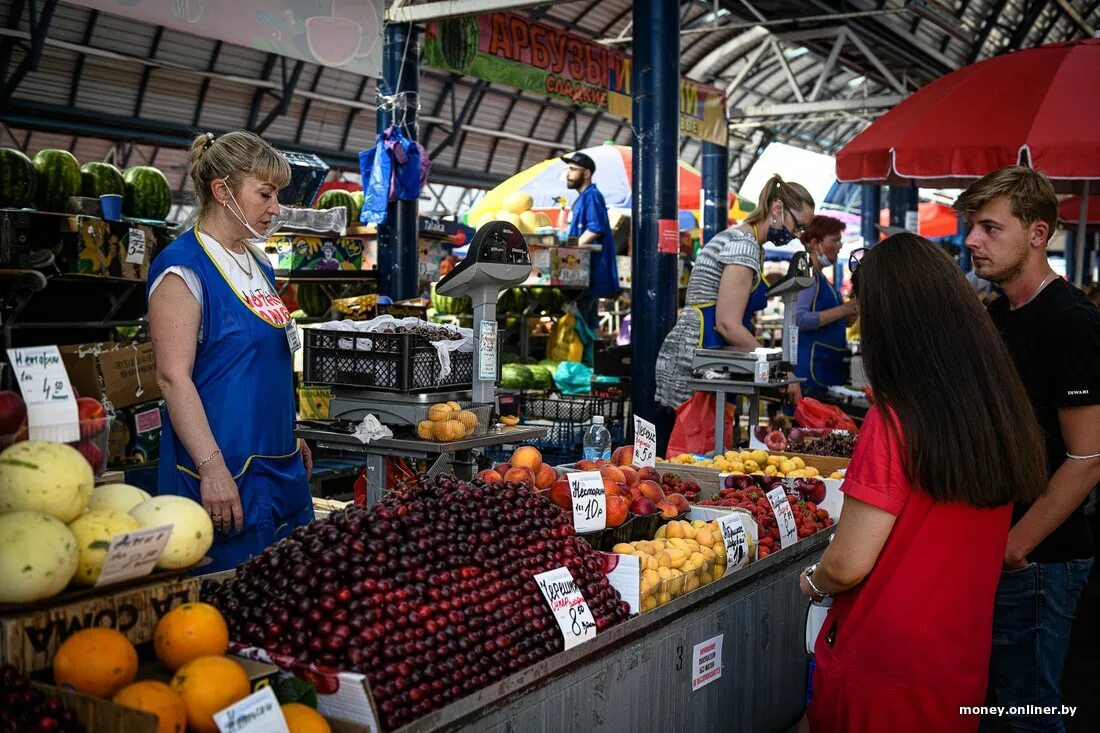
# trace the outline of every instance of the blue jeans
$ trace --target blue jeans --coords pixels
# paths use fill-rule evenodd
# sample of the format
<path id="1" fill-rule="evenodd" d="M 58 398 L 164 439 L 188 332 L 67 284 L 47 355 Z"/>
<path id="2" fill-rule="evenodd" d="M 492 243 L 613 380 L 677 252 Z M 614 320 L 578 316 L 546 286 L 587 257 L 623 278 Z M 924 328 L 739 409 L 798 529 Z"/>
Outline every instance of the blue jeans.
<path id="1" fill-rule="evenodd" d="M 1026 706 L 1058 707 L 1062 705 L 1061 680 L 1077 606 L 1094 560 L 1090 558 L 1059 563 L 1032 563 L 1024 570 L 1002 573 L 996 596 L 989 684 L 986 705 L 1003 707 Z M 983 717 L 980 728 L 983 733 L 998 731 L 1026 731 L 1061 732 L 1065 730 L 1062 714 L 1007 715 Z"/>

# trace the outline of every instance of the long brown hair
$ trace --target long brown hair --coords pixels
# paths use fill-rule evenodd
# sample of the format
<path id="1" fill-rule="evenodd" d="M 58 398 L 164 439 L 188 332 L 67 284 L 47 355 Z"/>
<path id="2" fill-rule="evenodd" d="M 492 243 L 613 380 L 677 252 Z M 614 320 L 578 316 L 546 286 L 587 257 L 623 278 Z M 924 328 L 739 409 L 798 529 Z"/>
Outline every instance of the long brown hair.
<path id="1" fill-rule="evenodd" d="M 1004 342 L 955 263 L 946 252 L 928 240 L 911 233 L 900 233 L 888 238 L 865 253 L 852 279 L 860 309 L 864 369 L 889 425 L 903 436 L 906 476 L 938 501 L 954 501 L 989 508 L 1013 501 L 1030 503 L 1046 489 L 1045 453 L 1040 431 L 1026 392 Z"/>
<path id="2" fill-rule="evenodd" d="M 778 174 L 774 174 L 767 180 L 761 191 L 756 208 L 748 214 L 743 223 L 751 225 L 760 224 L 771 217 L 771 205 L 778 199 L 789 211 L 797 213 L 806 207 L 815 208 L 815 203 L 813 197 L 803 185 L 793 182 L 787 182 Z"/>

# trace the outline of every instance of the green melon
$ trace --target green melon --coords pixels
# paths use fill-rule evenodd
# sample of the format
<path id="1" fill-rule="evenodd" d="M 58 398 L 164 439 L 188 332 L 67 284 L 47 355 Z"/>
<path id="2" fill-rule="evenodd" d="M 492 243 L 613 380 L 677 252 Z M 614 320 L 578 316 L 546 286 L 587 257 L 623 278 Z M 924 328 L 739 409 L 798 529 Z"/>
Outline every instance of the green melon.
<path id="1" fill-rule="evenodd" d="M 126 170 L 123 176 L 125 190 L 124 194 L 123 213 L 130 217 L 163 221 L 168 215 L 171 208 L 171 190 L 165 175 L 156 168 L 148 166 L 135 166 Z"/>
<path id="2" fill-rule="evenodd" d="M 33 201 L 37 178 L 37 171 L 30 158 L 18 150 L 10 148 L 0 148 L 0 208 L 22 208 L 30 205 Z"/>
<path id="3" fill-rule="evenodd" d="M 331 306 L 331 300 L 320 284 L 298 284 L 296 289 L 298 302 L 305 314 L 312 317 L 321 317 L 327 314 Z"/>
<path id="4" fill-rule="evenodd" d="M 337 189 L 333 189 L 325 192 L 319 197 L 315 208 L 320 209 L 329 209 L 341 206 L 345 207 L 347 211 L 347 222 L 348 226 L 352 226 L 358 223 L 360 209 L 356 208 L 355 199 L 351 192 Z"/>
<path id="5" fill-rule="evenodd" d="M 438 39 L 440 51 L 444 61 L 449 67 L 459 72 L 466 71 L 473 62 L 479 50 L 479 33 L 477 21 L 471 17 L 463 17 L 444 20 L 440 22 L 438 27 L 439 31 Z"/>
<path id="6" fill-rule="evenodd" d="M 82 182 L 82 196 L 96 198 L 106 194 L 125 195 L 125 186 L 122 173 L 112 164 L 101 162 L 89 162 L 80 167 Z"/>
<path id="7" fill-rule="evenodd" d="M 69 198 L 81 195 L 81 177 L 80 166 L 76 158 L 68 151 L 56 149 L 46 149 L 38 152 L 32 160 L 37 172 L 37 181 L 35 191 L 35 204 L 41 211 L 64 212 Z"/>
<path id="8" fill-rule="evenodd" d="M 351 192 L 355 205 L 355 223 L 361 223 L 360 220 L 362 210 L 364 203 L 364 193 L 362 189 Z"/>

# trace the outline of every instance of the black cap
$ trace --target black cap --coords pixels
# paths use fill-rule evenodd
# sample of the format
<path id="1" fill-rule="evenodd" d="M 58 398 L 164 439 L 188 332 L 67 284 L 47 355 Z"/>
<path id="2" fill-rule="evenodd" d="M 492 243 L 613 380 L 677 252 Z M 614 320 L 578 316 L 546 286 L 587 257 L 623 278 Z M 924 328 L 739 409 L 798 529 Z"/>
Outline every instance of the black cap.
<path id="1" fill-rule="evenodd" d="M 577 165 L 594 173 L 596 169 L 595 163 L 589 155 L 578 151 L 562 157 L 560 159 L 567 164 Z"/>

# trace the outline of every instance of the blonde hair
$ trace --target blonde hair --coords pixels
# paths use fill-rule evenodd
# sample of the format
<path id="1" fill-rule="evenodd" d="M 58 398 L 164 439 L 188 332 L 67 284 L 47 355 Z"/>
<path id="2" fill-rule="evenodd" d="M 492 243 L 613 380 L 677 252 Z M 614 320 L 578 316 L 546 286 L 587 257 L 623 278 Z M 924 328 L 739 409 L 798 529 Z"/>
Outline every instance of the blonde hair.
<path id="1" fill-rule="evenodd" d="M 1058 212 L 1058 200 L 1053 184 L 1043 172 L 1024 166 L 1009 166 L 988 173 L 966 189 L 955 201 L 954 208 L 961 213 L 970 221 L 977 211 L 997 198 L 1005 197 L 1009 199 L 1011 213 L 1026 227 L 1039 220 L 1048 224 L 1047 241 L 1056 231 Z"/>
<path id="2" fill-rule="evenodd" d="M 778 173 L 770 177 L 762 188 L 756 208 L 747 216 L 743 223 L 753 225 L 759 224 L 769 217 L 771 205 L 778 199 L 790 212 L 798 212 L 807 206 L 814 210 L 815 206 L 814 199 L 805 187 L 797 183 L 784 181 Z"/>
<path id="3" fill-rule="evenodd" d="M 283 189 L 290 181 L 291 175 L 290 167 L 284 156 L 260 137 L 251 132 L 238 130 L 216 137 L 211 133 L 204 133 L 194 139 L 189 153 L 190 175 L 195 191 L 197 212 L 204 213 L 216 203 L 211 190 L 212 182 L 220 178 L 236 188 L 244 177 L 250 176 Z"/>

